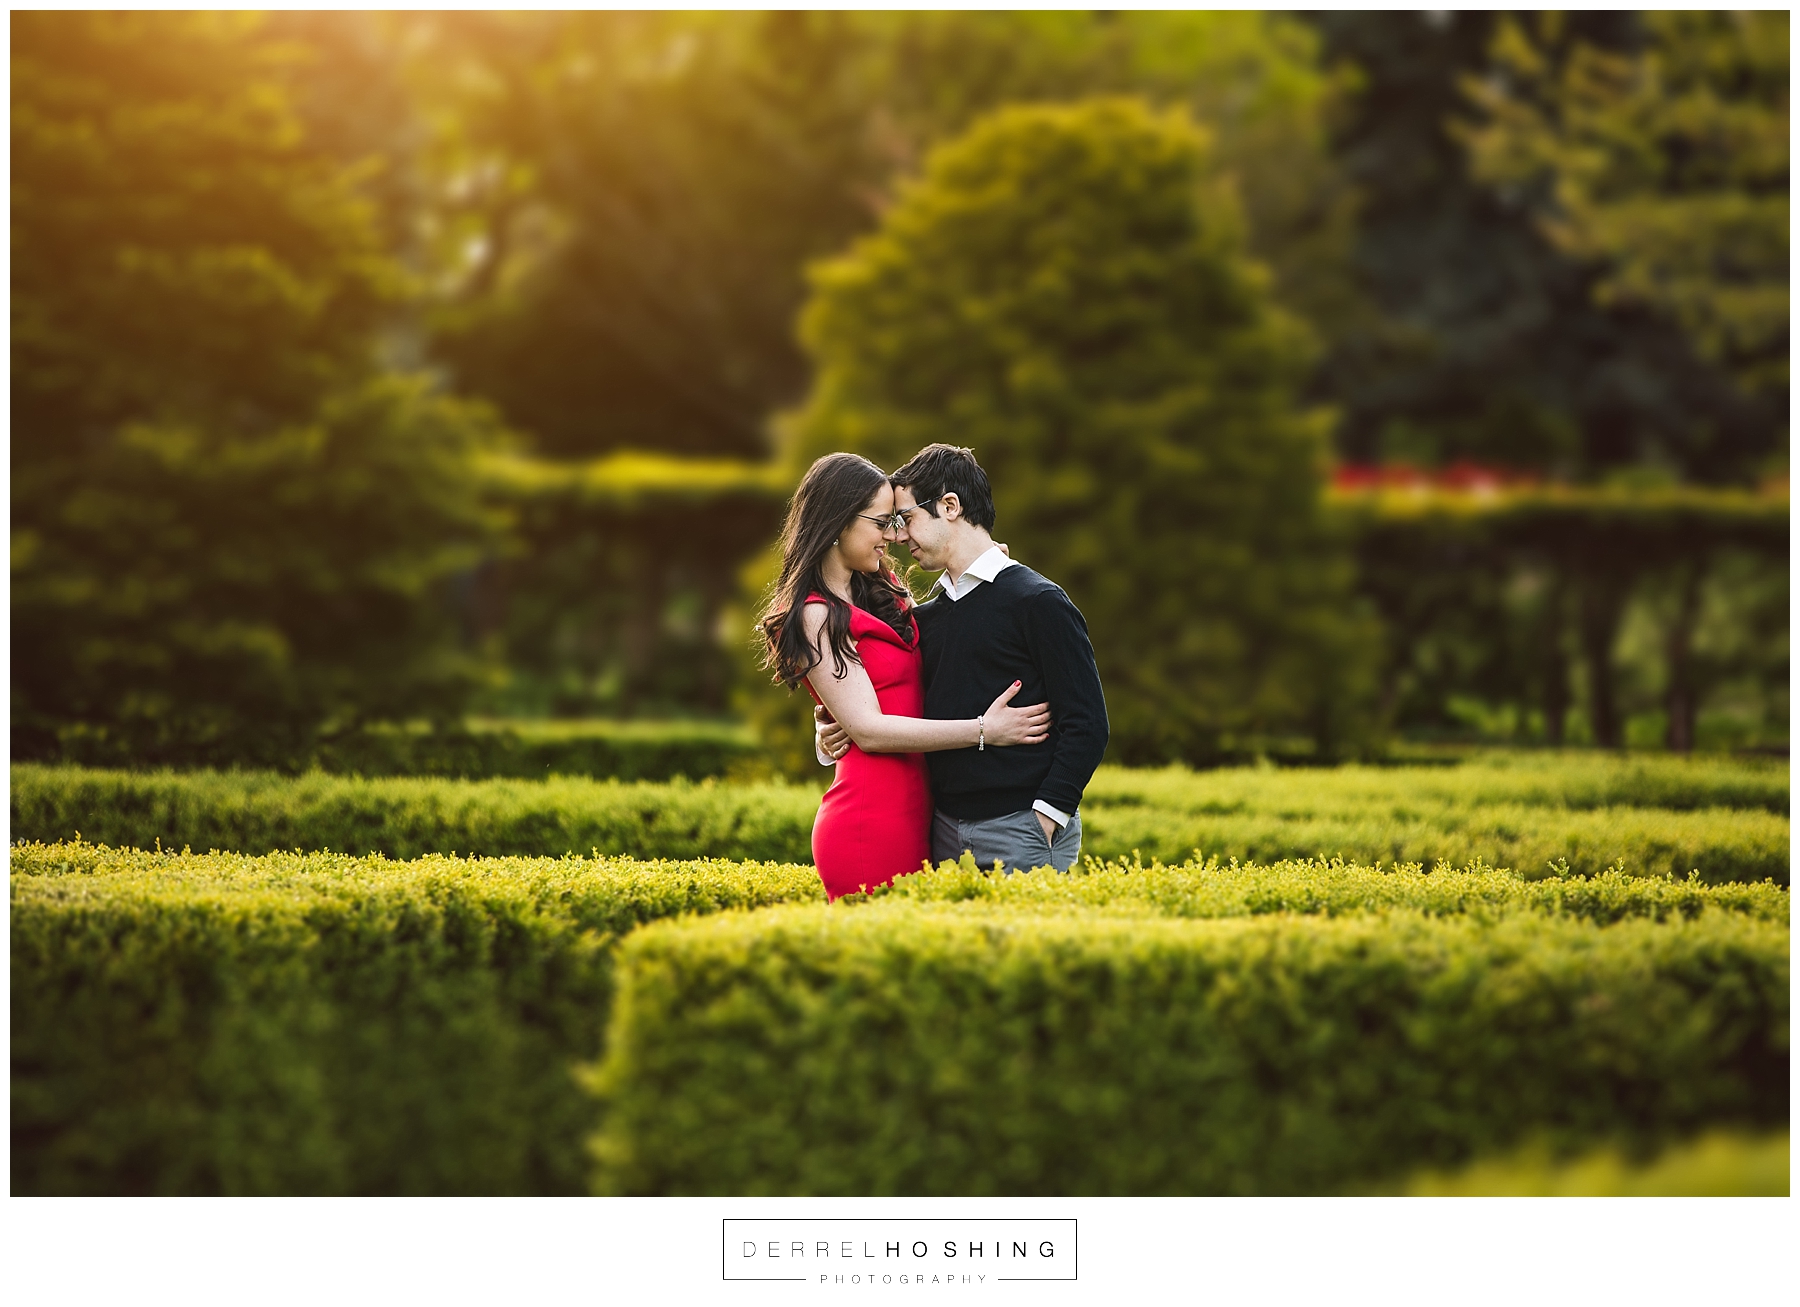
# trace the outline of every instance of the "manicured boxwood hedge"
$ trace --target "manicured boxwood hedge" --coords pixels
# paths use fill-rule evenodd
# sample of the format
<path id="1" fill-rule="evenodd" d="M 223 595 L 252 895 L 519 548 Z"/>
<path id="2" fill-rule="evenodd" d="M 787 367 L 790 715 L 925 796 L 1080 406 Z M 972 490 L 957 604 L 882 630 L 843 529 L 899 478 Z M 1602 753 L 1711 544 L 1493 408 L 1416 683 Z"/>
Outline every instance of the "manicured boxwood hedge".
<path id="1" fill-rule="evenodd" d="M 1080 874 L 989 877 L 965 861 L 809 918 L 839 943 L 816 953 L 797 945 L 782 913 L 822 898 L 816 874 L 804 865 L 428 857 L 407 864 L 335 854 L 214 855 L 109 850 L 84 843 L 12 847 L 12 1181 L 14 1193 L 570 1193 L 589 1183 L 585 1139 L 605 1123 L 572 1070 L 599 1057 L 614 995 L 614 950 L 645 924 L 718 913 L 744 922 L 743 950 L 694 954 L 719 1000 L 689 1009 L 699 973 L 682 961 L 667 988 L 644 970 L 618 1016 L 635 1066 L 666 1039 L 712 1068 L 665 1099 L 671 1116 L 714 1131 L 717 1085 L 751 1103 L 779 1087 L 761 1021 L 796 1004 L 828 1042 L 792 1065 L 793 1089 L 827 1084 L 867 1093 L 869 1058 L 892 1068 L 894 1089 L 911 1102 L 921 1057 L 961 1030 L 965 1043 L 931 1085 L 989 1084 L 991 1022 L 1008 1048 L 1059 1032 L 1056 1044 L 1124 1050 L 1140 1018 L 1186 1039 L 1167 994 L 1220 993 L 1221 976 L 1181 931 L 1208 925 L 1264 942 L 1246 954 L 1244 993 L 1286 1023 L 1269 1031 L 1301 1049 L 1351 1050 L 1368 994 L 1445 996 L 1461 984 L 1480 1001 L 1453 1038 L 1507 1040 L 1559 1051 L 1591 1033 L 1594 1056 L 1634 1057 L 1682 1094 L 1692 1067 L 1729 1044 L 1743 1055 L 1672 1117 L 1759 1116 L 1731 1086 L 1762 1088 L 1762 1043 L 1786 1036 L 1761 970 L 1775 948 L 1786 967 L 1787 890 L 1609 876 L 1530 882 L 1494 870 L 1394 870 L 1340 865 L 1093 867 Z M 924 1046 L 907 1022 L 852 1027 L 887 999 L 897 957 L 922 1019 L 942 1025 Z M 1077 1057 L 1065 1092 L 1106 1105 L 1173 1074 L 1166 1065 L 1097 1083 Z M 660 1070 L 617 1081 L 626 1112 L 610 1136 L 638 1149 Z M 1594 1088 L 1622 1123 L 1663 1118 L 1633 1105 L 1631 1072 Z M 1401 1032 L 1441 1052 L 1442 1012 L 1426 1004 Z M 719 1043 L 704 1043 L 723 1003 L 756 1018 Z M 1270 1066 L 1301 1095 L 1317 1067 L 1298 1054 Z M 1432 1078 L 1402 1058 L 1400 1091 L 1431 1105 Z M 1647 958 L 1635 990 L 1590 959 Z M 1511 941 L 1544 964 L 1500 966 L 1486 940 Z M 1559 1109 L 1539 1094 L 1518 1113 L 1555 1126 Z M 1001 1115 L 1023 1062 L 991 1081 Z M 609 1184 L 683 1188 L 666 1177 L 634 1180 L 614 1167 Z M 1628 1039 L 1608 1026 L 1606 1002 L 1629 1007 Z M 1666 1045 L 1646 1056 L 1629 1039 L 1662 1029 Z M 906 1108 L 896 1098 L 870 1110 L 877 1123 Z M 862 1050 L 839 1066 L 833 1040 Z M 1393 1015 L 1370 1036 L 1394 1043 Z M 1556 1072 L 1550 1098 L 1579 1075 Z M 1669 955 L 1669 938 L 1703 943 Z M 1541 925 L 1549 951 L 1527 947 Z M 1351 1081 L 1370 1065 L 1349 1057 Z M 1451 1148 L 1422 1160 L 1453 1164 Z"/>
<path id="2" fill-rule="evenodd" d="M 570 852 L 645 858 L 716 858 L 810 862 L 810 828 L 818 803 L 817 792 L 788 784 L 638 783 L 562 778 L 546 781 L 391 778 L 369 780 L 312 773 L 298 778 L 269 773 L 140 773 L 17 765 L 12 770 L 12 837 L 50 842 L 81 837 L 114 846 L 191 848 L 256 853 L 295 848 L 415 858 L 446 851 L 483 856 L 558 856 Z"/>
<path id="3" fill-rule="evenodd" d="M 643 1194 L 1250 1194 L 1331 1192 L 1500 1150 L 1535 1134 L 1560 1145 L 1618 1139 L 1642 1144 L 1721 1124 L 1782 1125 L 1788 1108 L 1788 938 L 1786 924 L 1717 911 L 1673 923 L 1630 919 L 1611 926 L 1533 912 L 1487 922 L 1396 911 L 1362 917 L 1189 921 L 891 901 L 851 909 L 798 907 L 648 927 L 623 941 L 609 1052 L 590 1080 L 606 1111 L 595 1145 L 602 1191 Z"/>
<path id="4" fill-rule="evenodd" d="M 653 918 L 823 896 L 812 868 L 761 864 L 427 858 L 407 864 L 332 855 L 199 856 L 28 844 L 11 849 L 12 1190 L 15 1194 L 264 1193 L 575 1193 L 587 1184 L 580 1142 L 595 1120 L 569 1069 L 599 1051 L 610 994 L 610 951 L 619 934 Z"/>
<path id="5" fill-rule="evenodd" d="M 169 765 L 181 769 L 208 766 L 267 768 L 291 775 L 317 770 L 339 775 L 541 779 L 554 775 L 640 780 L 699 779 L 743 772 L 767 772 L 762 746 L 748 727 L 736 723 L 703 721 L 476 720 L 466 725 L 427 730 L 381 725 L 313 744 L 284 759 L 194 756 L 147 759 L 105 734 L 69 728 L 52 737 L 36 732 L 14 732 L 14 759 L 141 771 Z"/>
<path id="6" fill-rule="evenodd" d="M 82 836 L 111 844 L 262 852 L 295 847 L 410 857 L 443 850 L 490 856 L 589 852 L 650 858 L 722 857 L 808 862 L 816 791 L 786 784 L 635 784 L 566 779 L 544 782 L 286 777 L 268 773 L 128 773 L 26 765 L 13 767 L 11 805 L 14 837 L 52 841 Z M 1675 810 L 1632 806 L 1591 807 L 1553 802 L 1554 795 L 1616 798 L 1631 788 L 1598 764 L 1576 759 L 1563 792 L 1535 773 L 1509 779 L 1504 769 L 1469 773 L 1461 790 L 1445 781 L 1444 770 L 1422 769 L 1416 795 L 1374 791 L 1396 774 L 1281 773 L 1275 782 L 1257 773 L 1132 773 L 1102 768 L 1084 805 L 1085 853 L 1100 858 L 1142 855 L 1177 862 L 1195 853 L 1258 861 L 1338 857 L 1361 862 L 1485 863 L 1539 876 L 1563 872 L 1596 874 L 1615 864 L 1639 875 L 1699 873 L 1708 882 L 1788 880 L 1789 819 L 1767 808 Z M 1748 781 L 1735 790 L 1712 769 L 1714 793 L 1752 794 Z M 1519 794 L 1536 795 L 1537 807 L 1517 801 Z M 1761 773 L 1739 767 L 1738 779 Z"/>
<path id="7" fill-rule="evenodd" d="M 1790 874 L 1790 824 L 1788 818 L 1760 810 L 1711 809 L 1684 811 L 1629 807 L 1581 810 L 1513 805 L 1430 808 L 1418 803 L 1407 809 L 1342 817 L 1312 817 L 1296 813 L 1204 814 L 1135 807 L 1122 809 L 1096 804 L 1083 807 L 1084 844 L 1112 856 L 1135 851 L 1171 862 L 1199 852 L 1250 861 L 1341 857 L 1358 860 L 1465 864 L 1477 860 L 1534 877 L 1572 872 L 1594 874 L 1618 865 L 1636 875 L 1684 877 L 1695 870 L 1708 882 L 1787 880 Z"/>
<path id="8" fill-rule="evenodd" d="M 525 722 L 440 731 L 371 730 L 321 746 L 312 764 L 324 772 L 372 777 L 407 776 L 537 779 L 559 776 L 666 781 L 680 776 L 692 780 L 722 776 L 757 764 L 762 747 L 747 727 L 696 722 Z"/>
<path id="9" fill-rule="evenodd" d="M 1379 767 L 1350 765 L 1326 769 L 1233 768 L 1198 772 L 1179 766 L 1151 769 L 1100 768 L 1087 792 L 1086 803 L 1216 815 L 1285 814 L 1297 819 L 1353 818 L 1373 811 L 1398 815 L 1491 805 L 1571 808 L 1649 807 L 1682 810 L 1714 808 L 1760 809 L 1785 816 L 1789 811 L 1789 768 L 1786 759 L 1730 758 L 1713 755 L 1635 754 L 1585 750 L 1504 750 L 1473 755 L 1455 765 Z"/>
<path id="10" fill-rule="evenodd" d="M 1604 924 L 1631 919 L 1691 920 L 1709 910 L 1739 913 L 1766 921 L 1787 923 L 1790 912 L 1790 890 L 1772 883 L 1707 885 L 1695 875 L 1683 880 L 1629 876 L 1618 872 L 1531 880 L 1483 866 L 1433 870 L 1414 864 L 1378 868 L 1339 862 L 1288 861 L 1269 865 L 1206 862 L 1146 867 L 1140 862 L 1089 863 L 1076 875 L 1037 874 L 997 876 L 982 872 L 966 854 L 959 864 L 943 864 L 928 874 L 900 878 L 873 896 L 926 903 L 974 901 L 1017 908 L 1199 918 L 1287 914 L 1346 916 L 1403 908 L 1431 916 L 1465 916 L 1486 920 L 1521 912 L 1564 916 Z"/>

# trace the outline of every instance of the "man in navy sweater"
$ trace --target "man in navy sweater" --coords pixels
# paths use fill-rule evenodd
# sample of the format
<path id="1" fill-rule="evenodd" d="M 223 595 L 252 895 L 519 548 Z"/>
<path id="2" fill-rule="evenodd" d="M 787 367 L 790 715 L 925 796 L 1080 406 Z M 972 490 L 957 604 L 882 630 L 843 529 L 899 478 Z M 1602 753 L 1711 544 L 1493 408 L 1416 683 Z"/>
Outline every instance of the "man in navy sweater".
<path id="1" fill-rule="evenodd" d="M 1109 740 L 1104 697 L 1085 620 L 1059 586 L 1007 556 L 990 535 L 995 519 L 990 484 L 970 449 L 934 443 L 893 474 L 896 515 L 906 523 L 900 535 L 921 567 L 941 573 L 928 599 L 915 610 L 920 629 L 927 718 L 976 717 L 988 707 L 995 687 L 1021 680 L 1017 703 L 1049 702 L 1053 720 L 1044 744 L 985 749 L 973 747 L 927 754 L 935 810 L 931 840 L 933 860 L 954 860 L 967 850 L 984 868 L 999 860 L 1009 871 L 1048 864 L 1066 872 L 1080 855 L 1080 800 Z M 822 763 L 843 753 L 849 739 L 835 724 L 822 721 L 818 744 Z"/>

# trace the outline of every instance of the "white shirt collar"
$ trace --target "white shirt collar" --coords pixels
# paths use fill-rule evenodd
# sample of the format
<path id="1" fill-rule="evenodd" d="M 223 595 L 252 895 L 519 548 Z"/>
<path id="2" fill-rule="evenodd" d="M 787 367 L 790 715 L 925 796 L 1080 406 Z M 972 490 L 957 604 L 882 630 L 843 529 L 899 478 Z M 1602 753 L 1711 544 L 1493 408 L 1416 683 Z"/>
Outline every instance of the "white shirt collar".
<path id="1" fill-rule="evenodd" d="M 981 582 L 991 582 L 1004 569 L 1018 564 L 1004 553 L 998 545 L 994 545 L 973 561 L 955 584 L 950 583 L 948 571 L 941 573 L 935 586 L 954 602 L 968 594 Z"/>

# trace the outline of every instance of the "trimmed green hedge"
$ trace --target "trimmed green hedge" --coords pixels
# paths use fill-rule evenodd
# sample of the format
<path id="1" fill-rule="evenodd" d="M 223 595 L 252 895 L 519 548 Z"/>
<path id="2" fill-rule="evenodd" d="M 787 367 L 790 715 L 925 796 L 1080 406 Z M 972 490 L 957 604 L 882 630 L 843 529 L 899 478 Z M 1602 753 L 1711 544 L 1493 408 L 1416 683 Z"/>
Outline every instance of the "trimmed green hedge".
<path id="1" fill-rule="evenodd" d="M 1580 809 L 1642 807 L 1684 810 L 1719 808 L 1759 809 L 1785 816 L 1789 811 L 1789 768 L 1787 761 L 1579 750 L 1511 750 L 1476 754 L 1453 766 L 1372 767 L 1356 765 L 1310 769 L 1242 768 L 1196 771 L 1179 766 L 1151 769 L 1100 768 L 1089 787 L 1083 806 L 1144 807 L 1206 815 L 1281 815 L 1310 819 L 1359 817 L 1372 811 L 1410 813 L 1498 805 Z"/>
<path id="2" fill-rule="evenodd" d="M 637 783 L 561 778 L 549 781 L 465 781 L 413 778 L 358 779 L 312 774 L 296 778 L 270 773 L 134 773 L 18 765 L 12 769 L 12 837 L 51 842 L 75 837 L 116 846 L 214 849 L 254 853 L 295 848 L 414 858 L 444 851 L 481 856 L 556 856 L 570 852 L 646 858 L 710 858 L 810 862 L 810 832 L 819 794 L 781 782 L 738 786 L 710 783 Z"/>
<path id="3" fill-rule="evenodd" d="M 1072 876 L 1049 873 L 997 876 L 982 872 L 966 854 L 960 864 L 942 864 L 928 873 L 900 878 L 869 897 L 905 899 L 921 903 L 969 902 L 1052 912 L 1076 911 L 1211 919 L 1276 914 L 1348 916 L 1402 909 L 1433 916 L 1466 916 L 1489 921 L 1520 912 L 1563 916 L 1604 925 L 1639 917 L 1657 921 L 1692 920 L 1709 910 L 1737 913 L 1764 921 L 1788 923 L 1791 891 L 1774 883 L 1707 885 L 1694 875 L 1685 880 L 1637 877 L 1617 872 L 1531 880 L 1483 866 L 1430 870 L 1413 863 L 1379 868 L 1338 862 L 1287 861 L 1270 865 L 1221 865 L 1216 859 L 1173 866 L 1091 862 Z"/>
<path id="4" fill-rule="evenodd" d="M 811 868 L 747 863 L 432 858 L 398 864 L 373 857 L 119 852 L 86 844 L 17 844 L 13 857 L 13 1185 L 20 1194 L 179 1192 L 362 1192 L 366 1194 L 576 1192 L 586 1179 L 581 1139 L 596 1126 L 596 1106 L 575 1088 L 571 1065 L 597 1056 L 612 991 L 612 948 L 629 930 L 660 918 L 822 898 Z M 1776 929 L 1787 924 L 1785 889 L 1607 877 L 1529 883 L 1498 871 L 1418 871 L 1293 864 L 1271 868 L 1102 866 L 1078 875 L 989 877 L 967 862 L 909 878 L 826 923 L 883 922 L 880 913 L 934 911 L 972 920 L 1045 914 L 1105 939 L 1133 915 L 1232 916 L 1356 915 L 1393 909 L 1479 922 L 1712 922 L 1723 916 Z M 1021 1021 L 1057 1021 L 1062 1000 L 1051 986 L 1043 1013 Z M 1114 1024 L 1134 1020 L 1128 1006 L 1099 1019 Z M 719 1049 L 726 1076 L 738 1050 Z"/>
<path id="5" fill-rule="evenodd" d="M 1589 808 L 1557 802 L 1557 797 L 1613 798 L 1632 791 L 1622 770 L 1609 780 L 1598 765 L 1582 761 L 1565 778 L 1491 768 L 1462 778 L 1446 770 L 1258 773 L 1100 770 L 1083 809 L 1086 854 L 1100 858 L 1141 855 L 1175 863 L 1195 853 L 1269 863 L 1291 858 L 1341 858 L 1355 862 L 1486 863 L 1532 875 L 1600 873 L 1613 864 L 1642 875 L 1699 873 L 1708 882 L 1788 880 L 1789 819 L 1763 808 L 1682 811 L 1624 806 Z M 20 764 L 11 769 L 13 837 L 51 841 L 81 836 L 113 845 L 211 848 L 257 853 L 286 848 L 330 849 L 407 858 L 445 850 L 485 856 L 555 856 L 570 851 L 653 858 L 715 857 L 808 862 L 817 792 L 790 784 L 644 783 L 559 779 L 546 782 L 286 777 L 271 773 L 129 773 Z M 1755 768 L 1696 769 L 1698 793 L 1775 800 L 1768 780 Z M 1651 770 L 1643 792 L 1665 794 L 1672 769 Z M 1542 806 L 1522 806 L 1518 796 L 1536 796 Z"/>
<path id="6" fill-rule="evenodd" d="M 1119 808 L 1098 804 L 1083 806 L 1084 846 L 1114 856 L 1130 851 L 1172 862 L 1196 853 L 1265 863 L 1295 858 L 1342 858 L 1367 862 L 1472 863 L 1511 868 L 1523 875 L 1594 874 L 1617 865 L 1636 875 L 1684 877 L 1693 870 L 1710 883 L 1788 881 L 1791 863 L 1789 819 L 1763 811 L 1722 809 L 1679 811 L 1635 807 L 1572 810 L 1549 807 L 1502 806 L 1430 808 L 1421 803 L 1357 816 L 1313 818 L 1299 813 L 1234 815 L 1173 812 L 1156 808 Z"/>
<path id="7" fill-rule="evenodd" d="M 409 864 L 335 854 L 205 855 L 110 850 L 85 843 L 12 847 L 13 1191 L 18 1193 L 271 1192 L 426 1193 L 577 1192 L 587 1181 L 582 1141 L 598 1124 L 596 1104 L 577 1089 L 570 1068 L 599 1055 L 612 993 L 614 943 L 638 926 L 671 917 L 822 899 L 816 873 L 799 865 L 429 857 Z M 1260 916 L 1263 924 L 1400 909 L 1473 923 L 1527 920 L 1709 922 L 1723 916 L 1785 929 L 1788 893 L 1774 885 L 1718 887 L 1616 876 L 1527 883 L 1505 873 L 1331 866 L 1101 866 L 1081 874 L 989 877 L 966 862 L 910 878 L 829 920 L 866 913 L 880 934 L 881 913 L 931 911 L 970 921 L 1080 912 L 1103 936 L 1131 916 Z M 1057 1023 L 1062 1000 L 1047 989 L 1044 1012 L 1020 1020 Z M 720 1046 L 726 1078 L 738 1052 Z M 1132 1019 L 1128 1004 L 1101 1023 Z"/>
<path id="8" fill-rule="evenodd" d="M 11 849 L 12 1190 L 15 1194 L 262 1193 L 575 1193 L 587 1184 L 580 1143 L 595 1119 L 569 1068 L 598 1054 L 610 995 L 610 952 L 618 935 L 656 917 L 823 897 L 815 871 L 805 867 L 729 863 L 427 858 L 408 864 L 321 854 L 248 857 L 119 852 L 83 844 Z"/>
<path id="9" fill-rule="evenodd" d="M 608 1055 L 589 1079 L 606 1112 L 595 1146 L 602 1192 L 641 1194 L 1252 1194 L 1351 1191 L 1387 1174 L 1460 1163 L 1539 1135 L 1560 1146 L 1618 1138 L 1642 1144 L 1725 1123 L 1767 1128 L 1786 1122 L 1788 1102 L 1788 938 L 1786 924 L 1709 911 L 1694 921 L 1593 923 L 1530 913 L 1487 923 L 1396 912 L 1366 917 L 1182 921 L 889 901 L 860 907 L 796 907 L 648 927 L 623 942 Z"/>
<path id="10" fill-rule="evenodd" d="M 319 744 L 277 769 L 288 776 L 314 770 L 340 775 L 542 779 L 555 775 L 639 780 L 704 779 L 754 769 L 760 764 L 762 748 L 748 728 L 730 723 L 678 722 L 553 721 L 475 722 L 464 728 L 425 731 L 379 726 Z M 89 766 L 143 769 L 143 761 L 104 735 L 73 729 L 62 731 L 47 755 L 22 751 L 15 739 L 14 759 Z"/>
<path id="11" fill-rule="evenodd" d="M 550 721 L 506 724 L 451 731 L 419 732 L 397 730 L 371 731 L 321 746 L 314 764 L 327 773 L 373 777 L 412 776 L 537 779 L 561 776 L 657 781 L 721 777 L 756 764 L 761 747 L 747 728 L 730 724 L 663 722 Z"/>

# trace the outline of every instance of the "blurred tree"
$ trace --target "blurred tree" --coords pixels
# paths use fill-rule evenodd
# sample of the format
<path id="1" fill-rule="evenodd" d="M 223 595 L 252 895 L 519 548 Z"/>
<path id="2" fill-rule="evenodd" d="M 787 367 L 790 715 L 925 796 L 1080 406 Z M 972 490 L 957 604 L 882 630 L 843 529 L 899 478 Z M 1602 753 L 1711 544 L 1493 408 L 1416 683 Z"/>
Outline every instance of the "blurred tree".
<path id="1" fill-rule="evenodd" d="M 804 388 L 803 362 L 791 338 L 805 261 L 838 246 L 870 220 L 859 185 L 878 175 L 858 116 L 846 108 L 858 38 L 845 14 L 783 13 L 754 16 L 590 13 L 549 16 L 465 15 L 446 28 L 451 50 L 470 51 L 452 88 L 461 135 L 448 143 L 447 169 L 473 258 L 467 281 L 439 318 L 436 345 L 464 389 L 494 398 L 545 454 L 583 457 L 622 447 L 743 456 L 767 455 L 761 420 Z"/>
<path id="2" fill-rule="evenodd" d="M 947 11 L 868 15 L 876 38 L 869 84 L 879 92 L 886 130 L 908 170 L 930 145 L 961 133 L 978 117 L 1006 103 L 1064 101 L 1105 94 L 1137 94 L 1161 104 L 1183 105 L 1211 132 L 1214 166 L 1234 181 L 1248 218 L 1248 247 L 1274 273 L 1274 291 L 1282 303 L 1328 333 L 1365 313 L 1347 272 L 1353 234 L 1352 193 L 1331 157 L 1329 128 L 1355 81 L 1350 69 L 1324 67 L 1318 33 L 1290 15 L 1252 11 L 1060 11 Z"/>
<path id="3" fill-rule="evenodd" d="M 355 181 L 357 194 L 373 206 L 378 244 L 416 278 L 433 273 L 425 221 L 431 196 L 427 156 L 433 132 L 406 72 L 415 47 L 422 44 L 421 18 L 412 13 L 352 10 L 270 10 L 262 27 L 279 61 L 287 96 L 309 152 L 338 162 Z M 410 352 L 417 354 L 418 316 L 410 311 L 384 322 L 385 333 L 405 332 Z"/>
<path id="4" fill-rule="evenodd" d="M 1245 255 L 1242 218 L 1231 187 L 1209 163 L 1207 139 L 1181 112 L 1159 115 L 1133 101 L 1101 101 L 1071 107 L 1003 109 L 930 157 L 922 182 L 903 188 L 879 231 L 820 269 L 802 333 L 819 366 L 814 391 L 788 437 L 793 466 L 831 449 L 856 449 L 891 467 L 934 439 L 971 445 L 994 480 L 999 532 L 1018 556 L 1062 584 L 1087 617 L 1107 691 L 1115 756 L 1129 762 L 1212 758 L 1248 737 L 1310 733 L 1325 754 L 1340 746 L 1366 688 L 1368 663 L 1348 592 L 1348 561 L 1331 545 L 1321 507 L 1327 424 L 1294 403 L 1312 353 L 1306 331 L 1272 304 L 1266 274 Z"/>
<path id="5" fill-rule="evenodd" d="M 44 755 L 66 731 L 100 732 L 143 758 L 252 757 L 283 753 L 318 730 L 372 716 L 452 709 L 468 679 L 449 649 L 442 584 L 492 532 L 471 459 L 496 439 L 490 419 L 375 372 L 371 339 L 401 288 L 371 212 L 341 162 L 309 145 L 288 102 L 289 55 L 255 17 L 234 14 L 42 12 L 12 17 L 12 476 L 13 715 L 15 752 Z"/>
<path id="6" fill-rule="evenodd" d="M 96 440 L 104 443 L 119 420 L 176 414 L 265 430 L 304 412 L 345 375 L 365 365 L 371 331 L 397 288 L 362 200 L 334 167 L 306 145 L 280 88 L 280 50 L 244 15 L 27 12 L 12 22 L 12 341 L 15 462 L 65 461 Z"/>
<path id="7" fill-rule="evenodd" d="M 803 267 L 869 229 L 924 151 L 1000 103 L 1130 90 L 1189 105 L 1215 128 L 1221 169 L 1234 175 L 1252 215 L 1252 246 L 1278 270 L 1278 292 L 1314 318 L 1344 312 L 1350 289 L 1342 270 L 1350 232 L 1347 190 L 1335 182 L 1327 153 L 1326 112 L 1339 83 L 1318 69 L 1315 34 L 1292 19 L 1267 14 L 901 13 L 464 15 L 441 20 L 421 66 L 448 130 L 442 160 L 451 245 L 468 253 L 466 280 L 440 320 L 436 346 L 465 389 L 491 397 L 550 454 L 583 456 L 625 446 L 755 457 L 768 453 L 765 418 L 803 395 L 809 371 L 792 329 L 805 293 Z"/>
<path id="8" fill-rule="evenodd" d="M 1466 84 L 1486 118 L 1466 133 L 1479 178 L 1532 195 L 1539 224 L 1560 251 L 1601 269 L 1594 290 L 1599 303 L 1646 305 L 1680 322 L 1705 357 L 1729 368 L 1747 389 L 1785 392 L 1788 354 L 1789 208 L 1788 13 L 1661 11 L 1642 15 L 1644 41 L 1637 48 L 1615 51 L 1583 39 L 1560 13 L 1504 18 L 1495 33 L 1490 74 Z"/>
<path id="9" fill-rule="evenodd" d="M 1402 458 L 1431 463 L 1464 456 L 1586 479 L 1645 464 L 1702 480 L 1744 480 L 1780 446 L 1783 402 L 1748 395 L 1670 319 L 1644 305 L 1596 297 L 1601 273 L 1557 247 L 1539 227 L 1537 197 L 1520 187 L 1487 185 L 1474 175 L 1455 125 L 1472 114 L 1466 87 L 1496 74 L 1493 15 L 1457 11 L 1420 13 L 1331 11 L 1314 15 L 1328 60 L 1354 62 L 1362 79 L 1334 134 L 1337 160 L 1359 192 L 1355 278 L 1381 316 L 1334 336 L 1317 388 L 1344 412 L 1339 447 L 1352 459 Z M 1630 51 L 1644 39 L 1636 15 L 1610 12 L 1569 15 L 1559 32 L 1596 50 Z"/>

